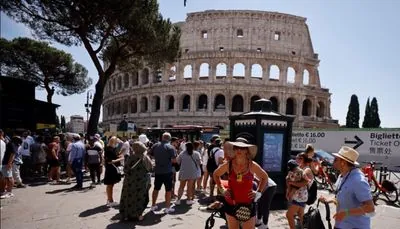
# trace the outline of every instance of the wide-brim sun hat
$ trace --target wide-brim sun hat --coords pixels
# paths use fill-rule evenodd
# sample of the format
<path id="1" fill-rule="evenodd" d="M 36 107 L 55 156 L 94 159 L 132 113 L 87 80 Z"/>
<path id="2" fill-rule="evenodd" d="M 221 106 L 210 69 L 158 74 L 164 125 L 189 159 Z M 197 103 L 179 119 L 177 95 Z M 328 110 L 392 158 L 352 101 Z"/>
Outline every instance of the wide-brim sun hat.
<path id="1" fill-rule="evenodd" d="M 350 147 L 346 146 L 342 146 L 338 153 L 333 153 L 333 156 L 340 158 L 354 165 L 359 165 L 359 163 L 357 162 L 358 156 L 359 158 L 359 153 L 354 149 Z"/>
<path id="2" fill-rule="evenodd" d="M 251 158 L 254 159 L 257 154 L 257 146 L 252 144 L 248 144 L 248 141 L 245 139 L 240 137 L 233 141 L 227 141 L 224 145 L 224 152 L 226 152 L 227 153 L 229 157 L 233 158 L 234 156 L 234 151 L 233 149 L 235 145 L 235 147 L 244 148 L 248 148 L 249 152 Z"/>
<path id="3" fill-rule="evenodd" d="M 141 134 L 141 136 L 140 134 L 138 138 L 139 140 L 139 141 L 145 144 L 149 142 L 149 140 L 145 134 Z"/>

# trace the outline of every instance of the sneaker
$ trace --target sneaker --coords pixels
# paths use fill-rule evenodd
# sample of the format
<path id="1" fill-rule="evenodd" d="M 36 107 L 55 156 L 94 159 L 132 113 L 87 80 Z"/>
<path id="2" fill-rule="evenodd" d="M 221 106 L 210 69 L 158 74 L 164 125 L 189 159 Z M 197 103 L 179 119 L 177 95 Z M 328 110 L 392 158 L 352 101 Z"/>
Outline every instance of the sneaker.
<path id="1" fill-rule="evenodd" d="M 257 227 L 261 225 L 263 223 L 261 219 L 257 219 L 255 226 L 257 226 Z"/>
<path id="2" fill-rule="evenodd" d="M 181 204 L 181 200 L 179 199 L 178 199 L 174 202 L 176 206 L 177 205 L 180 205 Z"/>
<path id="3" fill-rule="evenodd" d="M 187 205 L 191 205 L 195 203 L 194 202 L 193 200 L 187 200 L 186 203 Z"/>
<path id="4" fill-rule="evenodd" d="M 19 184 L 15 186 L 18 188 L 26 188 L 26 185 L 22 183 Z"/>
<path id="5" fill-rule="evenodd" d="M 152 206 L 151 207 L 151 211 L 155 211 L 158 210 L 158 206 L 156 205 Z"/>
<path id="6" fill-rule="evenodd" d="M 2 193 L 1 192 L 0 199 L 4 199 L 8 198 L 8 193 L 6 192 Z"/>
<path id="7" fill-rule="evenodd" d="M 118 206 L 120 204 L 116 202 L 110 202 L 109 206 L 112 207 Z"/>
<path id="8" fill-rule="evenodd" d="M 165 209 L 165 213 L 168 214 L 175 212 L 175 209 L 171 207 Z"/>

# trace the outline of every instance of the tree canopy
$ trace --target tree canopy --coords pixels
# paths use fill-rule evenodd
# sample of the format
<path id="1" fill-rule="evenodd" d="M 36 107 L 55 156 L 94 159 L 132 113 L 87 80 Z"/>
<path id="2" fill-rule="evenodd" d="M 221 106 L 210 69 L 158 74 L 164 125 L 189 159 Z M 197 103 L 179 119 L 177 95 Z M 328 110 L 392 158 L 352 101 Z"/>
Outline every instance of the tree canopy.
<path id="1" fill-rule="evenodd" d="M 359 121 L 360 117 L 359 112 L 359 105 L 358 98 L 357 96 L 353 94 L 351 97 L 351 99 L 350 103 L 348 107 L 348 112 L 346 118 L 346 127 L 349 128 L 359 128 Z"/>
<path id="2" fill-rule="evenodd" d="M 114 73 L 116 68 L 131 67 L 137 68 L 144 64 L 160 67 L 166 62 L 174 62 L 179 54 L 180 29 L 174 26 L 159 13 L 157 0 L 143 0 L 139 1 L 125 0 L 105 0 L 101 1 L 71 0 L 60 1 L 54 0 L 16 0 L 14 1 L 1 1 L 0 5 L 2 11 L 15 20 L 29 26 L 37 37 L 41 39 L 52 40 L 67 45 L 83 45 L 90 57 L 98 73 L 99 78 L 96 84 L 96 90 L 93 100 L 91 113 L 88 126 L 88 134 L 94 134 L 97 130 L 98 123 L 105 85 L 110 77 Z M 104 67 L 101 61 L 104 60 Z"/>
<path id="3" fill-rule="evenodd" d="M 0 57 L 1 75 L 24 79 L 34 82 L 37 86 L 46 90 L 47 94 L 47 102 L 51 103 L 54 92 L 65 96 L 84 92 L 92 83 L 92 79 L 88 77 L 86 68 L 75 62 L 71 55 L 63 51 L 50 46 L 49 43 L 34 40 L 27 38 L 16 38 L 10 41 L 0 37 Z"/>
<path id="4" fill-rule="evenodd" d="M 381 121 L 379 115 L 378 103 L 376 98 L 374 96 L 373 99 L 371 101 L 371 107 L 370 105 L 371 113 L 371 127 L 374 128 L 380 128 Z"/>
<path id="5" fill-rule="evenodd" d="M 363 120 L 362 127 L 365 128 L 369 128 L 373 127 L 371 125 L 371 112 L 370 103 L 370 99 L 368 98 L 366 105 L 364 117 L 364 122 Z"/>

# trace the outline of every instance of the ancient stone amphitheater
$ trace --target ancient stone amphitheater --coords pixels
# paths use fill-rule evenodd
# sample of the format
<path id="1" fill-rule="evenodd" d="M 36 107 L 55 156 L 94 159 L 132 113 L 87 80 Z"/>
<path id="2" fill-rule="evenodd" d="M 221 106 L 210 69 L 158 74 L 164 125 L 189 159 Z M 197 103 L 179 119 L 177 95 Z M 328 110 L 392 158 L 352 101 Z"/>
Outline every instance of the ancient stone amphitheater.
<path id="1" fill-rule="evenodd" d="M 271 100 L 275 111 L 295 117 L 294 127 L 319 127 L 323 128 L 338 127 L 337 120 L 332 120 L 330 113 L 330 90 L 321 86 L 318 68 L 319 63 L 318 54 L 314 52 L 309 30 L 305 18 L 297 16 L 274 12 L 239 10 L 209 10 L 187 14 L 186 22 L 176 23 L 182 28 L 181 45 L 182 57 L 175 63 L 167 64 L 164 69 L 153 69 L 146 67 L 138 71 L 126 73 L 117 72 L 107 84 L 103 106 L 103 120 L 105 124 L 118 123 L 125 117 L 127 121 L 132 121 L 138 126 L 155 127 L 153 126 L 167 127 L 173 125 L 195 125 L 216 126 L 227 129 L 229 125 L 228 116 L 250 111 L 256 99 L 266 98 Z"/>

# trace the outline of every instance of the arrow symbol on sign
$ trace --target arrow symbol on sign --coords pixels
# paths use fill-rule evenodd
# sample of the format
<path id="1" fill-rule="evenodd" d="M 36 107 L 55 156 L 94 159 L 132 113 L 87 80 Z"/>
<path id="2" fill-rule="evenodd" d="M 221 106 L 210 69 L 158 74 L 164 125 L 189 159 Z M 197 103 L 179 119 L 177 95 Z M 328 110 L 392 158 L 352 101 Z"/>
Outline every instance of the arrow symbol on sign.
<path id="1" fill-rule="evenodd" d="M 353 146 L 353 149 L 356 149 L 361 146 L 364 142 L 356 135 L 354 136 L 355 140 L 356 141 L 347 140 L 347 138 L 345 138 L 345 144 L 355 144 L 357 145 Z"/>

